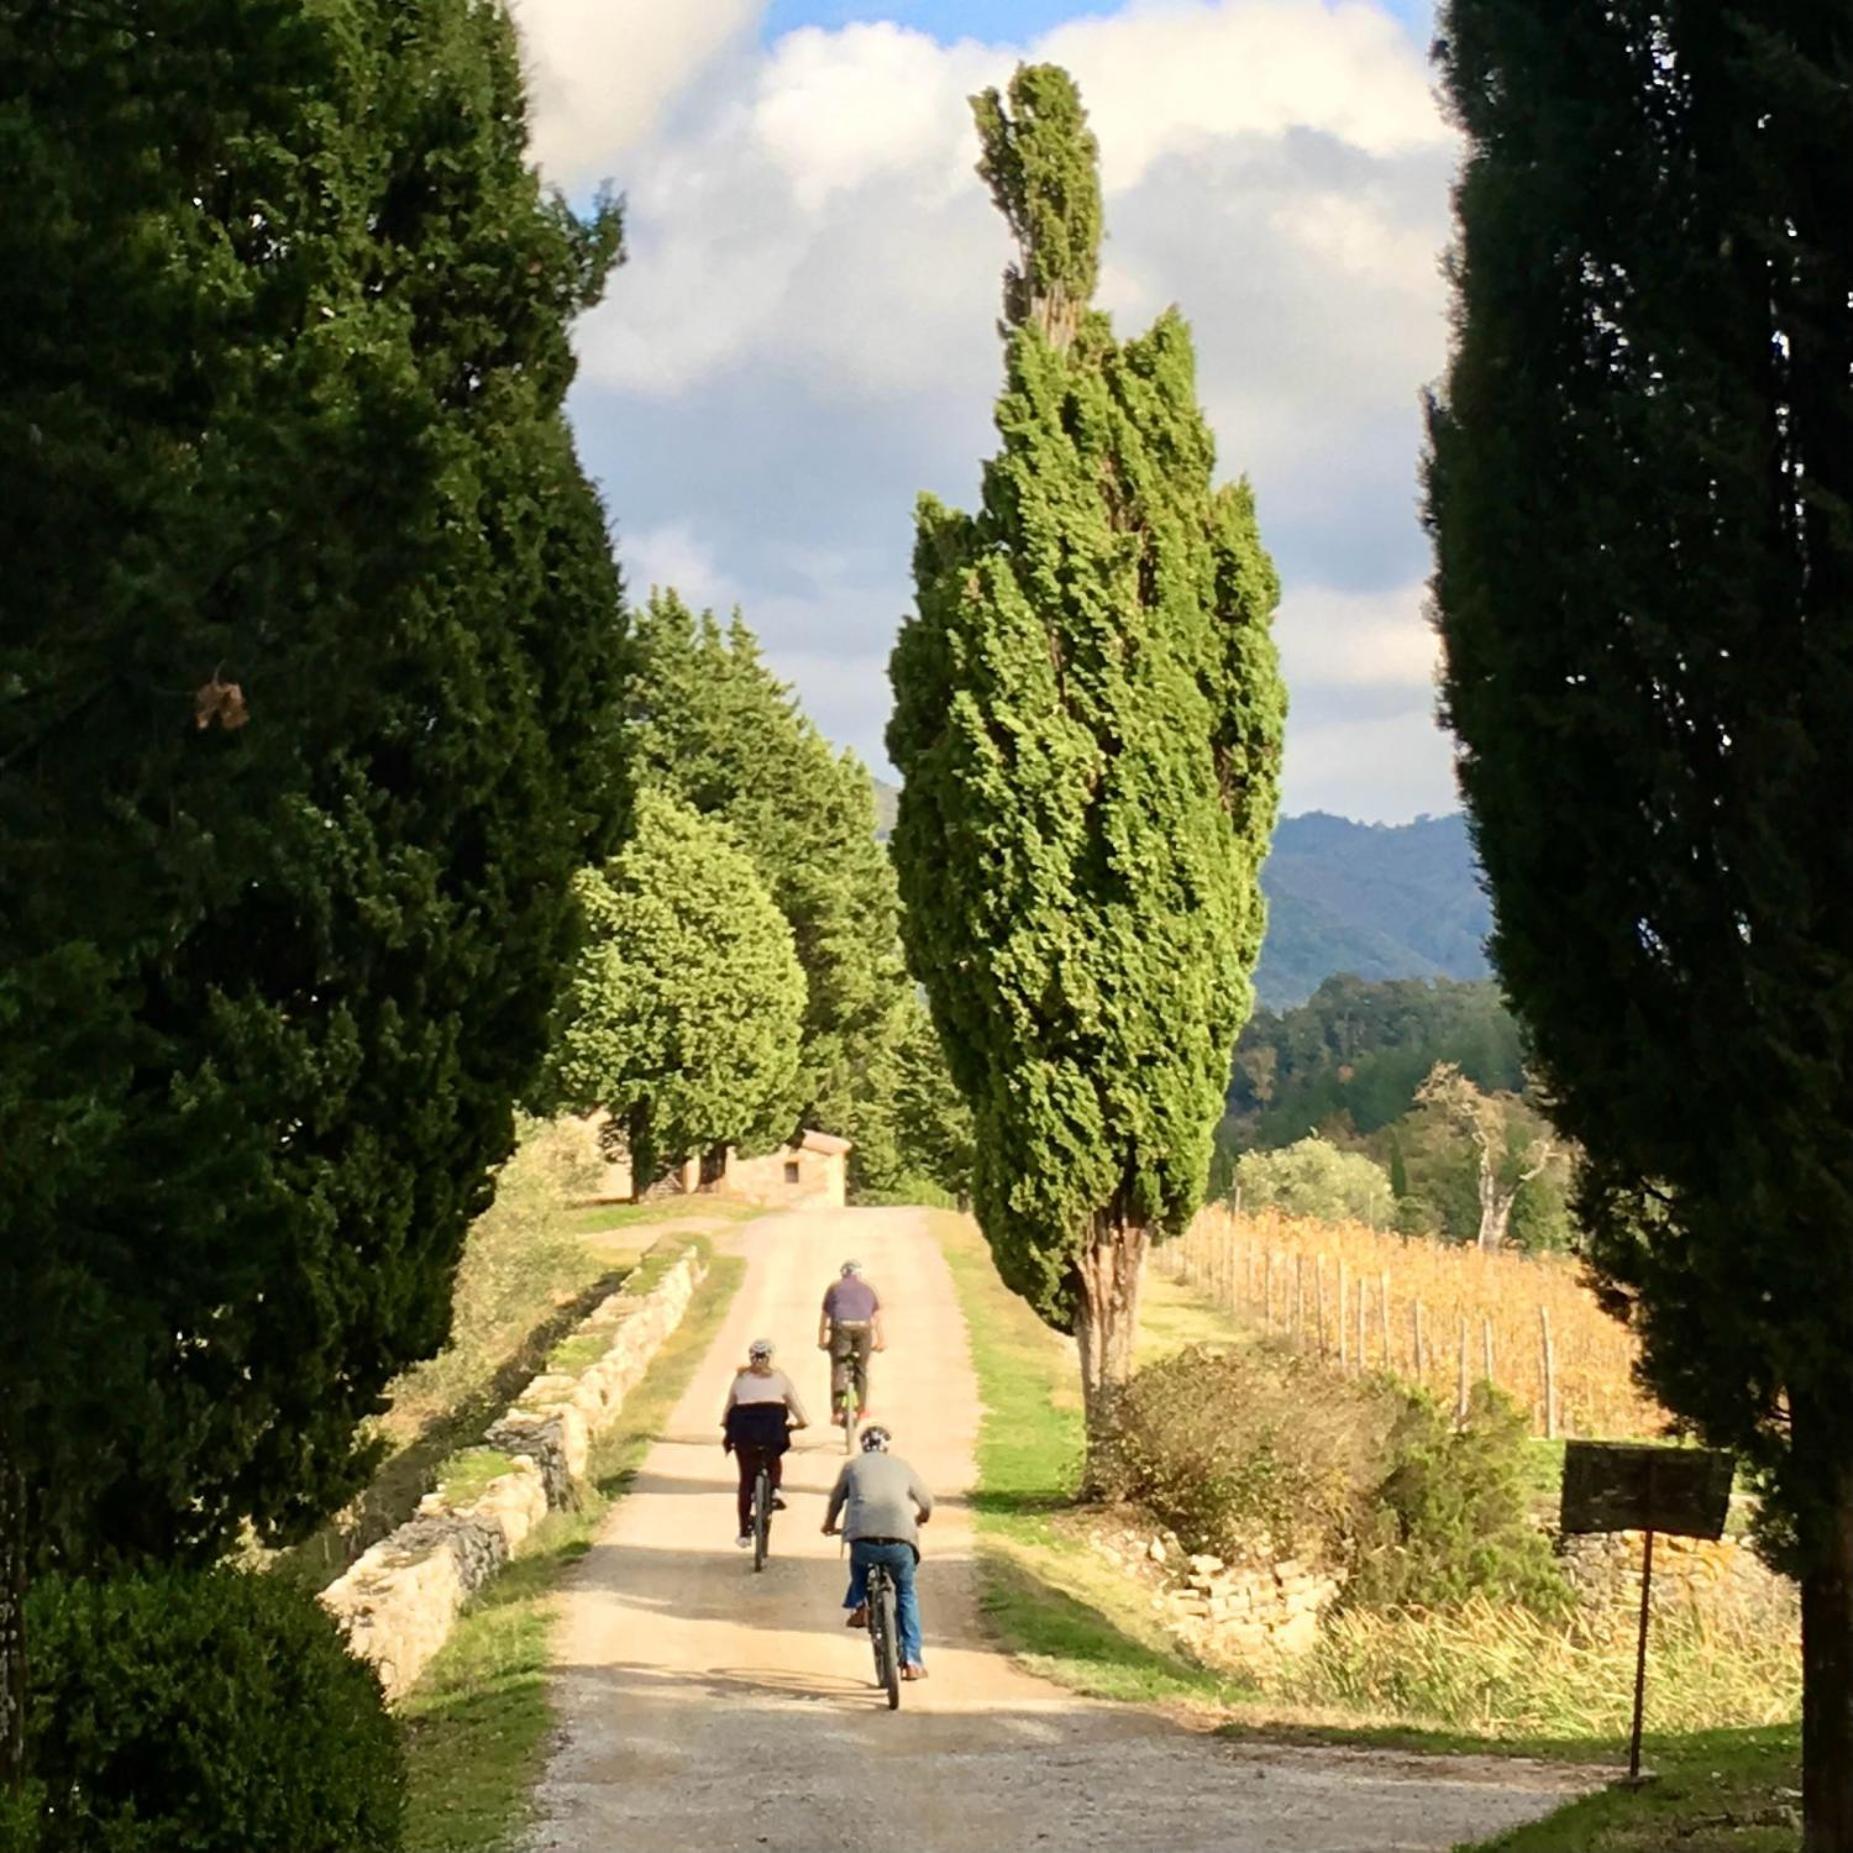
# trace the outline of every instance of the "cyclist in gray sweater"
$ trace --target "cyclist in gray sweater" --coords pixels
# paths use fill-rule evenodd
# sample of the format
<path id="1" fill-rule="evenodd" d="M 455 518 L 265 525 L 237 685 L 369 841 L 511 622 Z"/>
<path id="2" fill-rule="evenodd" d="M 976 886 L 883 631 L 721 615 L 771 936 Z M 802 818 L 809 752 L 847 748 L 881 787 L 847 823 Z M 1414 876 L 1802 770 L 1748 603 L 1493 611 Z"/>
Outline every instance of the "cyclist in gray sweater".
<path id="1" fill-rule="evenodd" d="M 845 1625 L 859 1627 L 867 1624 L 867 1583 L 869 1569 L 878 1562 L 887 1568 L 894 1581 L 903 1679 L 925 1679 L 922 1629 L 915 1575 L 919 1559 L 918 1526 L 931 1518 L 934 1499 L 909 1464 L 888 1452 L 891 1437 L 885 1427 L 871 1426 L 861 1434 L 862 1455 L 844 1465 L 832 1490 L 823 1527 L 826 1536 L 834 1533 L 843 1514 L 842 1530 L 850 1545 L 851 1577 L 844 1605 L 850 1612 Z"/>

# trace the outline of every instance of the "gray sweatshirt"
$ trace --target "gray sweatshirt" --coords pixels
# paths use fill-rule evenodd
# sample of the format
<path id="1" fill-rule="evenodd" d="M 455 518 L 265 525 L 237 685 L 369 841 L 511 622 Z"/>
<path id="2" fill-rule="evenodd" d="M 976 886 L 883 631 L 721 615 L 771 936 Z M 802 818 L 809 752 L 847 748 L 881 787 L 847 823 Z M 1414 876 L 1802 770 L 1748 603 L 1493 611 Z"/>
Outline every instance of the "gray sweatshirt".
<path id="1" fill-rule="evenodd" d="M 832 1525 L 846 1508 L 843 1532 L 848 1540 L 879 1538 L 906 1542 L 918 1547 L 918 1519 L 927 1519 L 933 1511 L 933 1498 L 911 1467 L 898 1457 L 881 1453 L 864 1453 L 844 1466 L 830 1495 L 826 1523 Z"/>

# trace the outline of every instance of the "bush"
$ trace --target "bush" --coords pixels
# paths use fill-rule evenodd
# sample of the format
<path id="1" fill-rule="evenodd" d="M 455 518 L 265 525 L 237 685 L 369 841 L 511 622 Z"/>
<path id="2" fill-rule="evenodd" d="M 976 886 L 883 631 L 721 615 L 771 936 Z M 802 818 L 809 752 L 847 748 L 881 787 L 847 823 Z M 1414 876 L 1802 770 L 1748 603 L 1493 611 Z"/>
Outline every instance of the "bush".
<path id="1" fill-rule="evenodd" d="M 33 1590 L 28 1609 L 32 1659 L 27 1755 L 42 1796 L 32 1853 L 396 1853 L 401 1845 L 404 1775 L 398 1733 L 371 1669 L 349 1656 L 331 1619 L 308 1596 L 279 1580 L 229 1570 L 199 1574 L 163 1573 L 94 1583 L 51 1579 Z"/>
<path id="2" fill-rule="evenodd" d="M 1366 1527 L 1346 1595 L 1347 1605 L 1380 1608 L 1452 1609 L 1476 1597 L 1521 1606 L 1543 1616 L 1563 1615 L 1573 1600 L 1545 1534 L 1529 1521 L 1524 1452 L 1529 1423 L 1516 1405 L 1489 1384 L 1475 1390 L 1466 1425 L 1456 1430 L 1426 1392 L 1402 1392 L 1404 1409 L 1391 1437 L 1391 1465 L 1372 1496 L 1373 1523 Z"/>
<path id="3" fill-rule="evenodd" d="M 1281 1149 L 1247 1152 L 1236 1162 L 1234 1176 L 1245 1209 L 1275 1208 L 1289 1215 L 1328 1221 L 1356 1220 L 1378 1226 L 1391 1214 L 1394 1200 L 1388 1171 L 1363 1152 L 1342 1150 L 1320 1137 L 1307 1137 Z"/>
<path id="4" fill-rule="evenodd" d="M 1236 1562 L 1306 1554 L 1330 1559 L 1345 1548 L 1360 1514 L 1360 1491 L 1379 1475 L 1397 1411 L 1378 1385 L 1340 1378 L 1312 1361 L 1269 1345 L 1219 1355 L 1194 1347 L 1138 1372 L 1120 1402 L 1112 1432 L 1098 1456 L 1098 1473 L 1106 1495 L 1142 1505 L 1191 1552 L 1210 1552 Z"/>
<path id="5" fill-rule="evenodd" d="M 1451 1609 L 1482 1597 L 1556 1616 L 1571 1600 L 1546 1538 L 1527 1519 L 1524 1417 L 1490 1387 L 1476 1394 L 1466 1426 L 1457 1432 L 1429 1397 L 1386 1378 L 1352 1379 L 1313 1359 L 1263 1343 L 1224 1355 L 1191 1349 L 1138 1372 L 1120 1402 L 1113 1432 L 1097 1458 L 1105 1495 L 1140 1505 L 1190 1550 L 1248 1562 L 1303 1556 L 1348 1570 L 1347 1607 L 1380 1609 Z"/>

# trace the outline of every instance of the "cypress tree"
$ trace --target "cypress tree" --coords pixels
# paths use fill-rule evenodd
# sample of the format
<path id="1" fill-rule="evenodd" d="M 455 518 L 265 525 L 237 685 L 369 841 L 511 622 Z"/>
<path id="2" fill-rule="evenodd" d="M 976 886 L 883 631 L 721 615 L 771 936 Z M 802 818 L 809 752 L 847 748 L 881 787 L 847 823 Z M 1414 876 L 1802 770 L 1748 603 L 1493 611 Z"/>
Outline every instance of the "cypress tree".
<path id="1" fill-rule="evenodd" d="M 806 986 L 789 927 L 725 826 L 655 792 L 638 798 L 636 833 L 610 864 L 583 872 L 577 884 L 587 935 L 565 990 L 552 1062 L 562 1102 L 581 1113 L 604 1107 L 626 1135 L 636 1196 L 670 1169 L 719 1148 L 783 1136 L 783 1114 L 798 1068 Z"/>
<path id="2" fill-rule="evenodd" d="M 354 1434 L 393 1374 L 442 1343 L 460 1244 L 512 1142 L 511 1101 L 533 1078 L 572 930 L 571 873 L 614 847 L 622 800 L 606 750 L 621 668 L 622 614 L 602 516 L 562 421 L 571 315 L 595 298 L 618 247 L 613 213 L 582 222 L 541 196 L 528 164 L 516 42 L 502 9 L 468 0 L 175 0 L 55 7 L 0 4 L 0 385 L 0 952 L 0 1466 L 6 1690 L 17 1698 L 19 1594 L 29 1573 L 146 1557 L 213 1557 L 248 1524 L 267 1542 L 298 1534 L 353 1492 L 369 1466 Z"/>
<path id="3" fill-rule="evenodd" d="M 894 838 L 909 958 L 926 991 L 953 1078 L 975 1116 L 974 1206 L 1004 1277 L 1050 1323 L 1076 1334 L 1093 1432 L 1130 1369 L 1141 1267 L 1150 1240 L 1180 1229 L 1200 1202 L 1235 1038 L 1249 1011 L 1264 912 L 1256 878 L 1275 815 L 1284 700 L 1268 625 L 1278 594 L 1246 485 L 1213 486 L 1213 443 L 1195 399 L 1192 339 L 1175 311 L 1123 344 L 1091 302 L 1101 225 L 1096 147 L 1071 78 L 1056 66 L 1019 68 L 1006 100 L 991 91 L 974 100 L 984 175 L 1021 248 L 1005 284 L 1005 381 L 980 512 L 968 516 L 922 498 L 915 558 L 918 609 L 896 644 L 889 749 L 905 780 Z"/>
<path id="4" fill-rule="evenodd" d="M 1430 501 L 1448 713 L 1496 911 L 1495 960 L 1528 1025 L 1553 1115 L 1586 1153 L 1578 1193 L 1590 1261 L 1642 1339 L 1645 1380 L 1699 1434 L 1744 1456 L 1762 1481 L 1769 1538 L 1802 1579 L 1805 1845 L 1814 1853 L 1853 1849 L 1853 1128 L 1853 838 L 1846 821 L 1853 776 L 1853 214 L 1853 42 L 1844 8 L 1797 4 L 1677 7 L 1542 0 L 1453 0 L 1441 45 L 1442 70 L 1468 149 L 1457 198 L 1457 346 L 1431 421 Z"/>
<path id="5" fill-rule="evenodd" d="M 636 667 L 628 680 L 626 749 L 640 781 L 727 823 L 790 925 L 807 982 L 803 1048 L 779 1135 L 808 1124 L 852 1139 L 851 1180 L 861 1194 L 877 1193 L 893 1183 L 897 1164 L 888 1107 L 891 1062 L 907 988 L 899 938 L 895 875 L 876 836 L 873 788 L 866 770 L 851 754 L 835 752 L 763 662 L 756 638 L 738 614 L 726 628 L 667 589 L 654 592 L 635 622 Z"/>

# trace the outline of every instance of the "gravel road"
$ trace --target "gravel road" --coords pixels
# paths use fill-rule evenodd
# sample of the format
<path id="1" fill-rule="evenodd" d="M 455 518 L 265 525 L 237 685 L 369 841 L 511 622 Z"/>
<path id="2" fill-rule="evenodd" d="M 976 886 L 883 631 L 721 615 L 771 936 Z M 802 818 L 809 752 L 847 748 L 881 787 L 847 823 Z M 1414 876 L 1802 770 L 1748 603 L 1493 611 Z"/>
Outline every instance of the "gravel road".
<path id="1" fill-rule="evenodd" d="M 977 1610 L 969 1514 L 964 1505 L 980 1411 L 964 1325 L 947 1267 L 919 1211 L 849 1210 L 768 1217 L 724 1239 L 748 1257 L 748 1276 L 694 1382 L 568 1588 L 556 1646 L 560 1739 L 543 1784 L 533 1853 L 805 1853 L 841 1849 L 869 1853 L 1092 1853 L 1429 1853 L 1489 1835 L 1544 1813 L 1585 1784 L 1579 1773 L 1496 1759 L 1441 1759 L 1227 1742 L 1139 1708 L 1088 1702 L 1031 1676 L 988 1645 Z M 841 1260 L 861 1258 L 889 1308 L 890 1349 L 875 1360 L 873 1410 L 944 1502 L 922 1538 L 928 1682 L 905 1687 L 902 1711 L 891 1715 L 872 1685 L 865 1637 L 842 1627 L 839 1544 L 820 1535 L 824 1498 L 844 1457 L 827 1413 L 827 1362 L 815 1346 L 818 1299 Z M 752 1337 L 772 1337 L 814 1420 L 787 1459 L 787 1499 L 764 1574 L 734 1544 L 731 1461 L 720 1451 L 718 1419 L 728 1384 Z"/>

